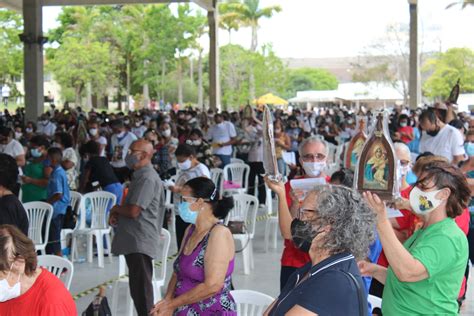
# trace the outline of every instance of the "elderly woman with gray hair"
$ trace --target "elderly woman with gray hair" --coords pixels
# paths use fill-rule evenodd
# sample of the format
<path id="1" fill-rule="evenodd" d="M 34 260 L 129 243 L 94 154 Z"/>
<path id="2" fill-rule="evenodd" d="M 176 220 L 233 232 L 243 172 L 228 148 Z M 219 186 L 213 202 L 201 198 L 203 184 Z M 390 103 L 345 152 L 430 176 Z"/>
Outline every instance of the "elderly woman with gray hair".
<path id="1" fill-rule="evenodd" d="M 367 297 L 363 282 L 357 266 L 357 260 L 363 259 L 367 257 L 369 246 L 374 240 L 375 216 L 360 194 L 353 190 L 342 186 L 324 185 L 316 188 L 307 194 L 299 210 L 298 218 L 293 221 L 291 227 L 292 240 L 298 248 L 304 251 L 308 251 L 311 261 L 294 273 L 289 279 L 278 298 L 269 306 L 264 315 L 268 316 L 283 315 L 367 315 Z M 285 192 L 282 184 L 274 184 L 270 186 L 280 197 Z"/>

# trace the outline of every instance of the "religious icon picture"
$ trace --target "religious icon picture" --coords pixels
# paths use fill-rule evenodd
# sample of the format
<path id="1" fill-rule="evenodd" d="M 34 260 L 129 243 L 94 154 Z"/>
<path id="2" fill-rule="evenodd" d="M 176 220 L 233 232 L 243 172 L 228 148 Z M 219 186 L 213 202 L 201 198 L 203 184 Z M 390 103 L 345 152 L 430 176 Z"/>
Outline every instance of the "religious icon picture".
<path id="1" fill-rule="evenodd" d="M 350 141 L 345 154 L 345 167 L 354 171 L 355 171 L 360 154 L 365 143 L 367 139 L 367 136 L 365 132 L 366 129 L 367 119 L 366 117 L 358 116 L 357 121 L 356 130 L 358 131 L 356 135 Z"/>
<path id="2" fill-rule="evenodd" d="M 379 113 L 376 117 L 376 122 L 374 127 L 363 147 L 360 154 L 355 175 L 355 188 L 360 192 L 370 191 L 380 196 L 380 198 L 386 201 L 392 201 L 398 193 L 398 185 L 396 173 L 397 172 L 396 163 L 396 157 L 392 142 L 389 136 L 387 113 Z"/>

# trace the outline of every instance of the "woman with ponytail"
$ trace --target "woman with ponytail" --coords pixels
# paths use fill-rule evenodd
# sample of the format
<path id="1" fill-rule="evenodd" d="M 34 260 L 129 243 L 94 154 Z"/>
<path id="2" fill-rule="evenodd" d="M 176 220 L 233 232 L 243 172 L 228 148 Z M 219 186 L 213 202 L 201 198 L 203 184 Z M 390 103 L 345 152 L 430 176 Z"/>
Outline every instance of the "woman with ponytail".
<path id="1" fill-rule="evenodd" d="M 222 223 L 234 205 L 232 197 L 219 198 L 219 193 L 214 183 L 209 178 L 198 177 L 192 179 L 185 183 L 181 190 L 181 201 L 179 205 L 179 213 L 184 222 L 191 224 L 186 230 L 179 254 L 174 264 L 174 272 L 168 285 L 167 292 L 163 300 L 157 303 L 152 310 L 152 315 L 237 315 L 235 302 L 229 292 L 231 287 L 231 277 L 234 267 L 234 242 L 231 232 Z"/>

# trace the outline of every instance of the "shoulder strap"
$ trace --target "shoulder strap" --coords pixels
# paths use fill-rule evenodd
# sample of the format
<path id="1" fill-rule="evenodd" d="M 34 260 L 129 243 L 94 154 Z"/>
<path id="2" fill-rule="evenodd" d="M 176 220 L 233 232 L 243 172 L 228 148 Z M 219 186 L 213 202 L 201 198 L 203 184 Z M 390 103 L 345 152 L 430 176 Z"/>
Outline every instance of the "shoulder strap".
<path id="1" fill-rule="evenodd" d="M 368 305 L 364 303 L 364 294 L 363 290 L 355 277 L 349 272 L 344 271 L 342 270 L 338 270 L 340 271 L 350 279 L 355 284 L 357 292 L 359 304 L 359 314 L 360 316 L 367 315 Z"/>

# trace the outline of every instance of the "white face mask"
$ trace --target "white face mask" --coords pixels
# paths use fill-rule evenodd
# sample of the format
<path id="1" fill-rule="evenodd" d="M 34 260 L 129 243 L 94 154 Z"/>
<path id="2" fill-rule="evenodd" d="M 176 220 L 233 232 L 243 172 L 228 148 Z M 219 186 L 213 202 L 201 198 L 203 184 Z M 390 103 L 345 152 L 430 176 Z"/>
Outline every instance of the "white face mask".
<path id="1" fill-rule="evenodd" d="M 401 167 L 400 166 L 400 171 L 401 177 L 405 177 L 408 173 L 410 170 L 411 169 L 409 163 L 407 166 Z"/>
<path id="2" fill-rule="evenodd" d="M 93 128 L 89 129 L 89 132 L 91 136 L 96 136 L 98 133 L 98 129 L 96 128 Z"/>
<path id="3" fill-rule="evenodd" d="M 190 159 L 187 159 L 187 160 L 181 163 L 180 162 L 176 163 L 178 164 L 178 168 L 183 171 L 185 171 L 191 168 L 192 163 Z"/>
<path id="4" fill-rule="evenodd" d="M 400 122 L 400 126 L 402 127 L 406 127 L 407 126 L 407 122 Z"/>
<path id="5" fill-rule="evenodd" d="M 31 128 L 26 128 L 26 133 L 33 133 L 33 129 Z"/>
<path id="6" fill-rule="evenodd" d="M 59 143 L 55 142 L 54 141 L 51 145 L 51 147 L 61 148 L 61 145 Z"/>
<path id="7" fill-rule="evenodd" d="M 23 134 L 20 132 L 15 132 L 15 139 L 17 140 L 21 139 L 21 138 Z"/>
<path id="8" fill-rule="evenodd" d="M 171 130 L 169 129 L 165 129 L 167 130 L 162 131 L 162 135 L 165 137 L 170 137 L 171 135 Z"/>
<path id="9" fill-rule="evenodd" d="M 415 186 L 410 193 L 409 199 L 410 205 L 412 209 L 416 214 L 423 215 L 430 213 L 438 207 L 443 201 L 435 197 L 442 189 L 434 191 L 429 192 L 425 192 Z"/>
<path id="10" fill-rule="evenodd" d="M 19 297 L 21 294 L 20 275 L 18 278 L 17 283 L 15 283 L 11 288 L 7 280 L 10 275 L 12 266 L 13 266 L 13 262 L 11 266 L 11 267 L 6 279 L 0 280 L 0 302 L 3 302 Z"/>
<path id="11" fill-rule="evenodd" d="M 202 142 L 201 140 L 188 140 L 185 142 L 189 145 L 194 146 L 199 146 L 203 143 Z"/>
<path id="12" fill-rule="evenodd" d="M 303 162 L 303 168 L 306 174 L 311 177 L 318 177 L 324 169 L 326 167 L 326 163 L 324 162 Z"/>

